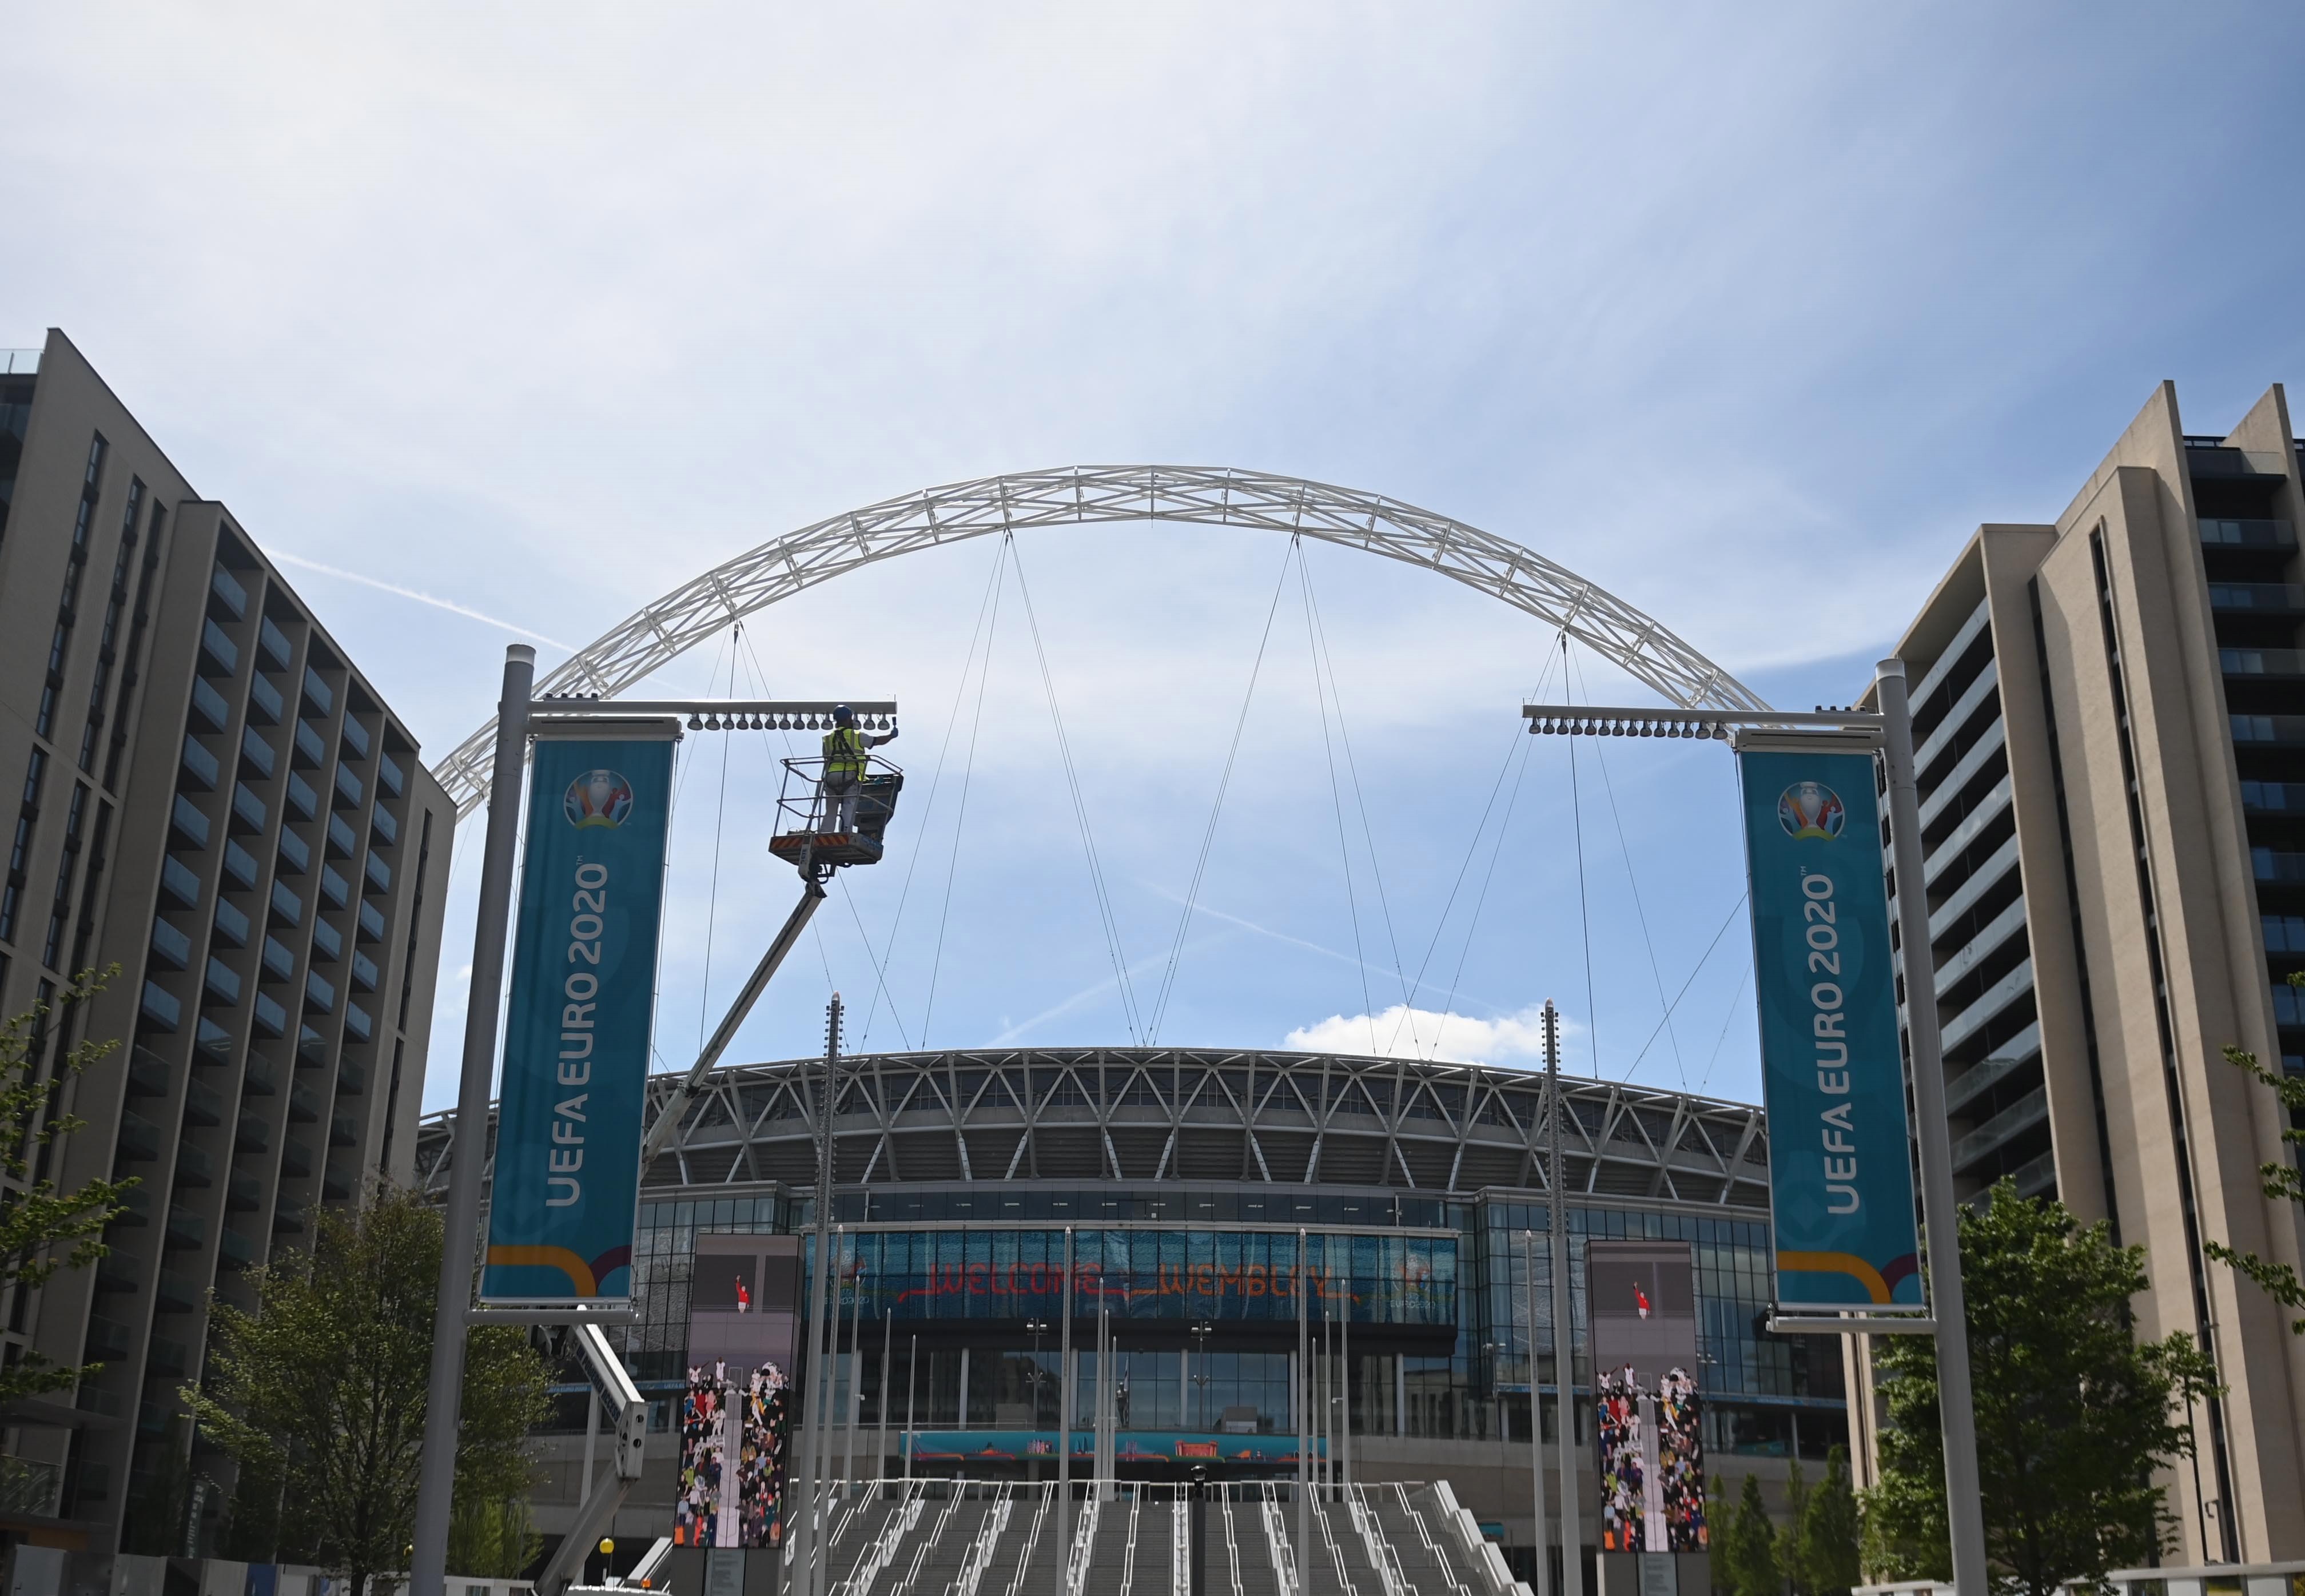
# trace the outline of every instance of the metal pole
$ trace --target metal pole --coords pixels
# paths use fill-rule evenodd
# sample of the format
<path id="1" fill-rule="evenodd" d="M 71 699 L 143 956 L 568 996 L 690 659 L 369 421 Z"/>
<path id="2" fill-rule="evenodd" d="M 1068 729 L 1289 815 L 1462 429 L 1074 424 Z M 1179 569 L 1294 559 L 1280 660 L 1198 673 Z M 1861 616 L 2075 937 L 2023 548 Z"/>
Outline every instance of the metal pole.
<path id="1" fill-rule="evenodd" d="M 884 1336 L 883 1354 L 880 1363 L 879 1418 L 875 1466 L 875 1481 L 886 1481 L 886 1453 L 889 1413 L 892 1396 L 891 1370 L 893 1324 L 893 1312 L 883 1313 Z"/>
<path id="2" fill-rule="evenodd" d="M 828 1006 L 825 1065 L 817 1104 L 819 1154 L 815 1199 L 815 1244 L 811 1277 L 809 1319 L 811 1352 L 804 1390 L 811 1395 L 803 1408 L 803 1445 L 795 1526 L 798 1538 L 795 1558 L 799 1596 L 811 1596 L 815 1489 L 821 1449 L 821 1407 L 812 1397 L 820 1372 L 826 1313 L 826 1276 L 830 1265 L 832 1192 L 832 1080 L 839 1043 L 840 998 L 836 992 Z"/>
<path id="3" fill-rule="evenodd" d="M 1073 1288 L 1075 1261 L 1075 1227 L 1068 1226 L 1065 1228 L 1064 1272 L 1060 1312 L 1059 1411 L 1058 1417 L 1059 1545 L 1066 1549 L 1068 1559 L 1072 1538 L 1071 1473 L 1070 1464 L 1074 1370 L 1072 1354 Z"/>
<path id="4" fill-rule="evenodd" d="M 1932 1306 L 1934 1311 L 1951 1548 L 1955 1588 L 1965 1596 L 1981 1596 L 1988 1585 L 1964 1295 L 1957 1237 L 1958 1208 L 1953 1187 L 1925 879 L 1908 688 L 1904 662 L 1892 658 L 1876 665 L 1876 697 L 1883 715 L 1892 855 L 1918 1134 Z"/>
<path id="5" fill-rule="evenodd" d="M 1349 1348 L 1349 1329 L 1353 1303 L 1349 1261 L 1352 1244 L 1349 1240 L 1346 1243 L 1348 1261 L 1347 1285 L 1340 1322 L 1340 1421 L 1339 1431 L 1340 1442 L 1340 1486 L 1348 1488 L 1351 1482 L 1352 1421 L 1351 1361 Z"/>
<path id="6" fill-rule="evenodd" d="M 590 1498 L 593 1485 L 596 1447 L 600 1416 L 600 1402 L 598 1388 L 588 1389 L 588 1407 L 583 1471 L 583 1498 Z"/>
<path id="7" fill-rule="evenodd" d="M 1308 1308 L 1306 1295 L 1307 1278 L 1307 1231 L 1298 1230 L 1296 1286 L 1298 1332 L 1294 1396 L 1297 1411 L 1298 1461 L 1297 1502 L 1297 1563 L 1300 1591 L 1309 1596 L 1313 1582 L 1310 1544 L 1310 1436 L 1311 1363 Z"/>
<path id="8" fill-rule="evenodd" d="M 472 1303 L 473 1258 L 468 1239 L 478 1232 L 481 1176 L 487 1153 L 490 1097 L 523 785 L 523 767 L 535 655 L 532 646 L 514 643 L 506 649 L 467 1006 L 455 1135 L 464 1145 L 452 1155 L 412 1549 L 411 1596 L 444 1596 L 465 1340 L 464 1315 Z"/>
<path id="9" fill-rule="evenodd" d="M 855 1477 L 854 1458 L 857 1430 L 861 1419 L 861 1383 L 862 1363 L 861 1324 L 863 1288 L 861 1255 L 863 1237 L 861 1234 L 852 1240 L 850 1277 L 853 1299 L 848 1360 L 849 1397 L 845 1416 L 846 1431 L 841 1490 L 847 1494 Z"/>
<path id="10" fill-rule="evenodd" d="M 1563 1564 L 1561 1588 L 1564 1596 L 1584 1596 L 1573 1328 L 1571 1318 L 1565 1188 L 1566 1172 L 1561 1153 L 1561 1087 L 1560 1073 L 1560 1015 L 1549 998 L 1542 1014 L 1549 1097 L 1549 1146 L 1547 1173 L 1550 1203 L 1552 1327 L 1559 1438 Z"/>
<path id="11" fill-rule="evenodd" d="M 904 1447 L 904 1478 L 908 1487 L 913 1476 L 913 1457 L 915 1430 L 915 1398 L 917 1384 L 917 1333 L 910 1335 L 910 1349 L 908 1357 L 907 1413 Z"/>
<path id="12" fill-rule="evenodd" d="M 1536 1596 L 1552 1596 L 1546 1526 L 1544 1456 L 1542 1431 L 1537 1331 L 1537 1300 L 1535 1264 L 1535 1234 L 1533 1228 L 1524 1231 L 1524 1256 L 1529 1398 L 1532 1431 L 1531 1445 L 1534 1514 L 1535 1572 L 1534 1589 Z"/>

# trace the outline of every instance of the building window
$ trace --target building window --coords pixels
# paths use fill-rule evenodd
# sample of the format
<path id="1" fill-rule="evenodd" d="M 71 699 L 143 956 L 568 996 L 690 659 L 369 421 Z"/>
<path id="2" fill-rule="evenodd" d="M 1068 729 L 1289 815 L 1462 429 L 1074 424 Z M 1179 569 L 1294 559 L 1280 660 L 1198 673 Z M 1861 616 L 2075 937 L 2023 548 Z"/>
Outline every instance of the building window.
<path id="1" fill-rule="evenodd" d="M 45 775 L 46 751 L 36 745 L 30 751 L 5 883 L 0 887 L 0 940 L 13 940 L 34 824 L 38 816 L 39 796 Z"/>

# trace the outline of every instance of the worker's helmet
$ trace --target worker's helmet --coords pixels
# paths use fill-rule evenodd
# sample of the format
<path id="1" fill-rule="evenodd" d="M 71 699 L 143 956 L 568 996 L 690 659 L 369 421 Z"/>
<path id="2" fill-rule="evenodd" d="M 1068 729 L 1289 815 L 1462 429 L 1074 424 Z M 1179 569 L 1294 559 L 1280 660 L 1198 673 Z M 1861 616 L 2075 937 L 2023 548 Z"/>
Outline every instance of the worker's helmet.
<path id="1" fill-rule="evenodd" d="M 855 717 L 854 710 L 846 703 L 835 706 L 833 716 L 837 725 L 846 726 L 853 724 Z"/>

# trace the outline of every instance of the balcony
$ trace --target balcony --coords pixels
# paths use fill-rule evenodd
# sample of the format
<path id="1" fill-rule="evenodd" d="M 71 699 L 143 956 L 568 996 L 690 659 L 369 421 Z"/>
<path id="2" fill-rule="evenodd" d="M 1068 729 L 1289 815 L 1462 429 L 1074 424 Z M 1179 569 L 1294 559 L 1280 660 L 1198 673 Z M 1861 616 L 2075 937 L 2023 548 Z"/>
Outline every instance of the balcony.
<path id="1" fill-rule="evenodd" d="M 217 757 L 194 737 L 187 735 L 183 748 L 181 762 L 184 784 L 196 791 L 212 790 L 220 773 L 220 766 Z"/>
<path id="2" fill-rule="evenodd" d="M 363 893 L 374 895 L 389 895 L 392 873 L 388 864 L 378 855 L 370 853 L 363 862 Z"/>
<path id="3" fill-rule="evenodd" d="M 191 700 L 193 713 L 208 732 L 223 732 L 230 721 L 230 708 L 224 696 L 206 680 L 196 676 L 193 681 Z"/>
<path id="4" fill-rule="evenodd" d="M 223 853 L 225 877 L 240 890 L 252 889 L 260 873 L 257 860 L 236 842 L 227 840 Z"/>
<path id="5" fill-rule="evenodd" d="M 2221 669 L 2225 675 L 2289 678 L 2305 675 L 2305 650 L 2275 648 L 2265 649 L 2226 648 L 2219 649 Z"/>
<path id="6" fill-rule="evenodd" d="M 1974 1131 L 1960 1139 L 1952 1148 L 1952 1162 L 1956 1174 L 1966 1173 L 2021 1133 L 2046 1122 L 2048 1114 L 2045 1084 L 2029 1092 Z"/>
<path id="7" fill-rule="evenodd" d="M 305 1226 L 305 1210 L 302 1204 L 283 1199 L 276 1203 L 273 1218 L 272 1227 L 274 1235 L 291 1235 L 302 1232 Z"/>
<path id="8" fill-rule="evenodd" d="M 251 924 L 246 913 L 226 901 L 219 900 L 216 906 L 213 921 L 215 935 L 227 945 L 235 947 L 245 947 L 251 930 Z"/>
<path id="9" fill-rule="evenodd" d="M 310 718 L 326 718 L 333 710 L 333 693 L 315 670 L 308 665 L 302 677 L 303 700 L 300 707 L 300 715 Z"/>
<path id="10" fill-rule="evenodd" d="M 132 1331 L 127 1324 L 102 1316 L 90 1316 L 85 1345 L 87 1357 L 95 1360 L 110 1361 L 127 1357 L 132 1344 Z"/>
<path id="11" fill-rule="evenodd" d="M 285 671 L 292 663 L 293 650 L 286 636 L 268 616 L 259 622 L 259 647 L 271 668 Z"/>
<path id="12" fill-rule="evenodd" d="M 379 981 L 379 972 L 376 963 L 363 953 L 355 952 L 351 961 L 353 984 L 360 990 L 372 992 L 376 990 Z"/>
<path id="13" fill-rule="evenodd" d="M 258 1210 L 262 1205 L 262 1184 L 253 1174 L 235 1173 L 229 1176 L 227 1207 L 230 1211 L 251 1212 Z"/>
<path id="14" fill-rule="evenodd" d="M 2305 584 L 2272 582 L 2212 582 L 2207 586 L 2212 608 L 2217 612 L 2291 616 L 2305 613 Z"/>
<path id="15" fill-rule="evenodd" d="M 241 746 L 242 773 L 255 779 L 268 779 L 275 774 L 277 763 L 277 755 L 271 744 L 252 727 L 244 727 Z"/>
<path id="16" fill-rule="evenodd" d="M 266 828 L 268 816 L 265 803 L 245 785 L 236 784 L 234 790 L 231 819 L 234 831 L 242 836 L 260 834 Z"/>
<path id="17" fill-rule="evenodd" d="M 129 1096 L 147 1098 L 166 1098 L 172 1088 L 169 1067 L 160 1057 L 140 1046 L 132 1049 L 126 1070 L 126 1085 Z"/>
<path id="18" fill-rule="evenodd" d="M 337 1074 L 339 1094 L 355 1096 L 364 1093 L 368 1071 L 356 1059 L 345 1058 L 340 1063 Z"/>
<path id="19" fill-rule="evenodd" d="M 299 1068 L 319 1067 L 327 1064 L 328 1052 L 327 1041 L 321 1033 L 310 1024 L 301 1026 L 296 1052 L 296 1064 Z"/>
<path id="20" fill-rule="evenodd" d="M 331 1147 L 346 1148 L 357 1146 L 360 1137 L 360 1123 L 358 1117 L 351 1113 L 338 1112 L 331 1116 L 329 1138 Z"/>
<path id="21" fill-rule="evenodd" d="M 383 914 L 373 904 L 363 901 L 360 905 L 357 915 L 359 940 L 369 943 L 379 943 L 384 939 L 386 933 L 386 923 Z"/>
<path id="22" fill-rule="evenodd" d="M 309 820 L 314 818 L 319 809 L 318 794 L 302 777 L 292 770 L 287 776 L 285 785 L 285 799 L 289 808 L 302 819 Z"/>
<path id="23" fill-rule="evenodd" d="M 2199 523 L 2201 540 L 2205 546 L 2287 550 L 2297 547 L 2292 524 L 2285 519 L 2203 519 Z"/>
<path id="24" fill-rule="evenodd" d="M 2233 739 L 2238 744 L 2290 746 L 2305 745 L 2305 716 L 2232 714 L 2229 717 Z"/>
<path id="25" fill-rule="evenodd" d="M 297 767 L 303 768 L 317 768 L 327 762 L 326 744 L 309 722 L 300 720 L 294 731 L 293 759 Z"/>
<path id="26" fill-rule="evenodd" d="M 247 597 L 245 588 L 224 567 L 219 565 L 214 569 L 209 590 L 232 620 L 244 618 Z"/>
<path id="27" fill-rule="evenodd" d="M 281 1167 L 284 1174 L 300 1177 L 310 1176 L 313 1167 L 312 1154 L 309 1146 L 293 1138 L 285 1140 L 282 1147 Z"/>
<path id="28" fill-rule="evenodd" d="M 138 1161 L 152 1161 L 157 1159 L 164 1142 L 158 1125 L 132 1111 L 123 1111 L 116 1143 L 120 1155 Z"/>
<path id="29" fill-rule="evenodd" d="M 172 1033 L 180 1028 L 183 1006 L 176 998 L 153 981 L 147 981 L 143 986 L 140 1006 L 140 1025 L 143 1029 Z"/>
<path id="30" fill-rule="evenodd" d="M 276 1095 L 277 1081 L 273 1064 L 263 1056 L 251 1052 L 248 1058 L 242 1079 L 242 1095 L 268 1096 Z"/>
<path id="31" fill-rule="evenodd" d="M 239 1152 L 262 1152 L 270 1146 L 270 1131 L 261 1116 L 251 1113 L 240 1116 L 235 1136 L 235 1150 Z"/>
<path id="32" fill-rule="evenodd" d="M 191 1250 L 204 1247 L 206 1241 L 206 1225 L 202 1218 L 173 1204 L 169 1210 L 166 1227 L 164 1246 L 171 1250 Z"/>
<path id="33" fill-rule="evenodd" d="M 348 768 L 339 765 L 335 773 L 334 785 L 334 805 L 338 809 L 357 810 L 362 802 L 363 789 L 361 781 Z"/>
<path id="34" fill-rule="evenodd" d="M 305 1012 L 324 1014 L 332 1012 L 336 1000 L 335 989 L 315 971 L 308 972 L 305 984 Z"/>
<path id="35" fill-rule="evenodd" d="M 370 751 L 370 735 L 353 716 L 348 714 L 341 727 L 342 741 L 351 758 L 365 759 Z"/>
<path id="36" fill-rule="evenodd" d="M 261 962 L 265 974 L 262 979 L 285 981 L 293 979 L 296 959 L 291 949 L 276 937 L 268 934 L 264 939 L 261 954 Z"/>
<path id="37" fill-rule="evenodd" d="M 316 957 L 332 963 L 341 959 L 344 950 L 341 934 L 325 921 L 316 921 L 313 929 L 313 947 Z"/>
<path id="38" fill-rule="evenodd" d="M 162 1269 L 157 1281 L 155 1295 L 157 1303 L 164 1312 L 191 1312 L 202 1306 L 205 1291 L 190 1278 L 175 1271 Z M 159 1350 L 157 1338 L 152 1355 L 157 1359 Z M 183 1372 L 180 1367 L 172 1372 Z"/>
<path id="39" fill-rule="evenodd" d="M 62 1487 L 63 1464 L 0 1455 L 0 1512 L 38 1517 L 55 1517 Z"/>
<path id="40" fill-rule="evenodd" d="M 370 815 L 371 830 L 378 846 L 390 846 L 396 843 L 397 824 L 388 811 L 379 805 Z"/>
<path id="41" fill-rule="evenodd" d="M 198 669 L 202 675 L 230 677 L 235 674 L 237 666 L 237 648 L 213 619 L 203 622 Z"/>
<path id="42" fill-rule="evenodd" d="M 187 967 L 191 958 L 191 947 L 189 936 L 166 920 L 155 920 L 149 946 L 156 961 L 168 969 L 182 970 Z"/>
<path id="43" fill-rule="evenodd" d="M 208 846 L 211 834 L 211 825 L 206 816 L 183 794 L 174 796 L 171 812 L 172 840 L 194 852 L 204 850 Z"/>
<path id="44" fill-rule="evenodd" d="M 223 1027 L 202 1016 L 197 1023 L 192 1062 L 197 1065 L 217 1065 L 229 1063 L 234 1051 L 232 1035 Z"/>
<path id="45" fill-rule="evenodd" d="M 350 887 L 341 874 L 331 866 L 322 865 L 319 874 L 321 896 L 334 907 L 341 909 L 350 901 Z"/>
<path id="46" fill-rule="evenodd" d="M 378 758 L 377 776 L 379 785 L 393 797 L 398 798 L 404 795 L 405 777 L 400 765 L 388 754 Z"/>
<path id="47" fill-rule="evenodd" d="M 174 1182 L 174 1185 L 208 1188 L 214 1184 L 214 1160 L 205 1150 L 188 1142 L 178 1146 Z"/>
<path id="48" fill-rule="evenodd" d="M 2029 956 L 1943 1025 L 1942 1046 L 1949 1051 L 1986 1025 L 2033 987 L 2032 964 Z"/>
<path id="49" fill-rule="evenodd" d="M 164 862 L 161 879 L 164 892 L 180 906 L 188 908 L 197 905 L 201 896 L 201 884 L 198 873 L 170 854 Z"/>
<path id="50" fill-rule="evenodd" d="M 344 1007 L 345 1031 L 364 1043 L 371 1039 L 372 1024 L 370 1016 L 362 1006 L 348 999 Z"/>
<path id="51" fill-rule="evenodd" d="M 291 1124 L 315 1124 L 319 1120 L 324 1106 L 322 1099 L 317 1090 L 305 1082 L 298 1081 L 291 1085 L 288 1118 Z"/>
<path id="52" fill-rule="evenodd" d="M 282 695 L 265 675 L 258 675 L 251 678 L 249 698 L 251 720 L 266 725 L 277 724 L 285 710 Z"/>
<path id="53" fill-rule="evenodd" d="M 247 1269 L 258 1261 L 257 1249 L 254 1244 L 236 1230 L 227 1227 L 219 1232 L 218 1263 L 220 1268 L 236 1270 Z"/>
<path id="54" fill-rule="evenodd" d="M 287 1011 L 268 994 L 258 992 L 252 1006 L 256 1031 L 265 1036 L 276 1039 L 285 1035 L 288 1023 Z"/>
<path id="55" fill-rule="evenodd" d="M 2292 884 L 2305 883 L 2305 853 L 2278 851 L 2269 847 L 2253 847 L 2250 851 L 2254 878 L 2258 883 L 2275 884 Z"/>
<path id="56" fill-rule="evenodd" d="M 197 1127 L 215 1126 L 222 1123 L 223 1107 L 219 1095 L 213 1087 L 195 1079 L 186 1081 L 183 1118 L 186 1125 Z"/>
<path id="57" fill-rule="evenodd" d="M 327 850 L 329 857 L 336 859 L 350 859 L 358 850 L 358 839 L 351 826 L 339 815 L 331 814 L 327 829 Z"/>

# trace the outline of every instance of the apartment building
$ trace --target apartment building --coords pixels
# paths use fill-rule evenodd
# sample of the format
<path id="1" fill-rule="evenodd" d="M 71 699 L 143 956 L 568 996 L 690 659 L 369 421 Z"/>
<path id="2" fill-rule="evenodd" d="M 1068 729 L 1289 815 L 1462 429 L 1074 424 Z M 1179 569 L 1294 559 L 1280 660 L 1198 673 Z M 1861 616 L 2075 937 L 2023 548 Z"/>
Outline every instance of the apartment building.
<path id="1" fill-rule="evenodd" d="M 42 350 L 0 352 L 0 794 L 11 845 L 0 896 L 0 1014 L 47 1004 L 82 969 L 119 968 L 97 998 L 50 1014 L 36 1048 L 43 1074 L 83 1037 L 120 1044 L 64 1091 L 85 1127 L 43 1155 L 40 1169 L 71 1189 L 94 1178 L 139 1178 L 98 1267 L 59 1274 L 44 1290 L 0 1294 L 0 1356 L 105 1364 L 76 1390 L 0 1411 L 0 1532 L 89 1552 L 192 1550 L 221 1503 L 225 1460 L 191 1445 L 177 1389 L 200 1375 L 210 1297 L 248 1304 L 247 1270 L 310 1236 L 316 1208 L 354 1203 L 378 1176 L 411 1176 L 455 815 L 403 723 L 223 505 L 199 497 L 68 339 L 52 330 Z"/>
<path id="2" fill-rule="evenodd" d="M 1911 676 L 1930 927 L 1956 1181 L 1971 1201 L 2003 1176 L 2145 1246 L 2151 1288 L 2136 1301 L 2139 1336 L 2193 1333 L 2212 1351 L 2227 1390 L 2191 1413 L 2199 1454 L 2165 1481 L 2182 1524 L 2177 1563 L 2305 1558 L 2305 1346 L 2269 1299 L 2203 1252 L 2210 1240 L 2301 1263 L 2300 1213 L 2261 1196 L 2258 1166 L 2287 1158 L 2278 1099 L 2222 1057 L 2231 1045 L 2305 1071 L 2305 1009 L 2283 978 L 2305 965 L 2305 576 L 2299 565 L 2300 452 L 2277 386 L 2226 435 L 2187 434 L 2173 386 L 2164 384 L 2054 522 L 1979 527 L 1899 644 Z M 1868 1451 L 1875 1413 L 1851 1405 L 1860 1450 Z M 1856 1348 L 1858 1389 L 1871 1388 Z"/>

